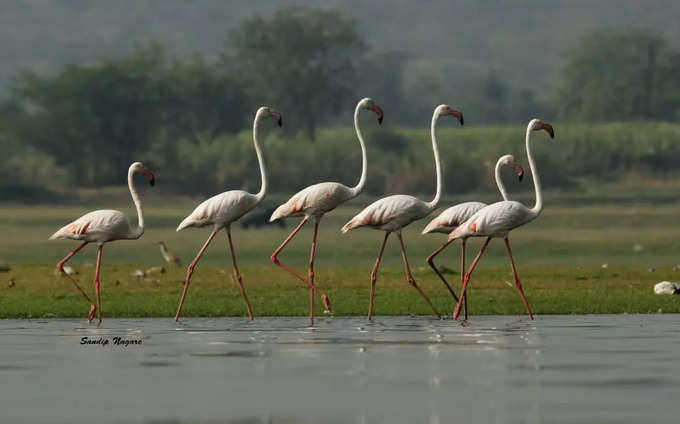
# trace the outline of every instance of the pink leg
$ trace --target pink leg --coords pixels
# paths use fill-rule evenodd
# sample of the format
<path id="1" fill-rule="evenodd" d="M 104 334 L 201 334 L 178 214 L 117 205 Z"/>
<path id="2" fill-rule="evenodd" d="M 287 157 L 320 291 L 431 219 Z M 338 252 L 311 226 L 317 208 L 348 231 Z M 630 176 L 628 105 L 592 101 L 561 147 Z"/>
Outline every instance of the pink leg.
<path id="1" fill-rule="evenodd" d="M 316 246 L 317 242 L 318 226 L 318 222 L 315 222 L 314 226 L 313 239 L 311 247 L 310 256 L 308 276 L 309 276 L 309 282 L 312 287 L 310 287 L 310 326 L 314 326 L 314 275 L 314 262 Z"/>
<path id="2" fill-rule="evenodd" d="M 368 320 L 372 319 L 374 301 L 375 287 L 377 279 L 377 273 L 378 269 L 386 244 L 388 237 L 391 233 L 386 232 L 377 258 L 371 273 L 371 285 L 370 290 L 369 305 Z"/>
<path id="3" fill-rule="evenodd" d="M 230 250 L 232 258 L 233 265 L 234 271 L 234 275 L 238 284 L 246 304 L 247 311 L 249 316 L 250 320 L 253 320 L 253 315 L 251 307 L 243 284 L 241 275 L 238 269 L 235 254 L 229 227 L 226 230 L 228 238 Z"/>
<path id="4" fill-rule="evenodd" d="M 533 315 L 528 302 L 524 293 L 519 279 L 517 273 L 516 269 L 512 255 L 511 247 L 510 247 L 508 238 L 506 237 L 504 240 L 509 258 L 512 271 L 513 272 L 514 282 L 521 296 L 523 302 L 525 306 L 527 313 L 533 321 Z"/>
<path id="5" fill-rule="evenodd" d="M 287 271 L 300 280 L 309 286 L 310 289 L 320 296 L 324 304 L 325 308 L 328 312 L 331 312 L 330 301 L 327 295 L 317 288 L 306 279 L 299 275 L 293 270 L 278 260 L 277 256 L 294 237 L 307 222 L 309 218 L 305 217 L 300 223 L 273 253 L 270 258 L 273 263 Z"/>
<path id="6" fill-rule="evenodd" d="M 213 239 L 217 233 L 217 228 L 211 232 L 211 233 L 207 240 L 203 246 L 200 250 L 195 258 L 188 267 L 187 272 L 185 283 L 180 301 L 178 307 L 174 320 L 178 321 L 181 311 L 183 304 L 185 300 L 188 288 L 195 268 L 199 260 L 204 253 L 210 243 Z"/>
<path id="7" fill-rule="evenodd" d="M 466 243 L 467 239 L 463 238 L 461 244 L 461 281 L 461 288 L 464 280 L 464 270 L 466 269 L 465 262 Z M 467 303 L 468 297 L 467 292 L 463 298 L 464 306 L 464 316 L 466 321 L 468 318 L 468 307 Z"/>
<path id="8" fill-rule="evenodd" d="M 98 244 L 98 250 L 96 266 L 94 281 L 95 288 L 97 301 L 98 326 L 100 326 L 102 322 L 102 313 L 100 291 L 100 278 L 99 280 L 101 261 L 103 249 L 103 244 Z"/>
<path id="9" fill-rule="evenodd" d="M 401 232 L 397 233 L 400 244 L 402 253 L 402 257 L 404 262 L 406 273 L 408 283 L 416 289 L 429 305 L 433 311 L 436 316 L 440 317 L 440 314 L 439 314 L 430 300 L 420 288 L 412 276 L 408 262 Z"/>
<path id="10" fill-rule="evenodd" d="M 453 320 L 457 319 L 459 315 L 461 306 L 461 300 L 465 299 L 465 294 L 467 286 L 469 282 L 470 277 L 473 271 L 477 265 L 492 238 L 488 236 L 476 257 L 470 267 L 466 272 L 463 278 L 463 282 L 460 299 L 455 308 L 453 312 Z"/>
<path id="11" fill-rule="evenodd" d="M 96 307 L 93 301 L 89 297 L 83 289 L 77 284 L 76 280 L 69 275 L 64 271 L 63 266 L 78 252 L 90 242 L 85 241 L 79 246 L 71 252 L 57 264 L 57 270 L 65 277 L 71 281 L 76 288 L 85 298 L 89 302 L 90 306 L 90 311 L 88 315 L 88 321 L 91 322 L 94 317 Z"/>
<path id="12" fill-rule="evenodd" d="M 447 242 L 427 257 L 427 262 L 429 265 L 441 279 L 450 293 L 452 295 L 456 302 L 459 300 L 455 293 L 448 283 L 445 278 L 437 268 L 434 263 L 434 258 L 446 248 L 453 240 Z"/>

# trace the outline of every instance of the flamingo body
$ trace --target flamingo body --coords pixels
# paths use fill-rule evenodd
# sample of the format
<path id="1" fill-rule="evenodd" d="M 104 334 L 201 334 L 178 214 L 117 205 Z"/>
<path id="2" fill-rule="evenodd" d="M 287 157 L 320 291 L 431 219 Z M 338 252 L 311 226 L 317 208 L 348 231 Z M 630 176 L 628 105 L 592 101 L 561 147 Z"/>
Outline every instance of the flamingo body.
<path id="1" fill-rule="evenodd" d="M 395 232 L 400 230 L 411 223 L 428 215 L 432 209 L 424 202 L 410 195 L 393 195 L 378 200 L 368 206 L 342 227 L 341 232 L 346 233 L 352 229 L 366 226 L 375 229 L 390 232 Z"/>
<path id="2" fill-rule="evenodd" d="M 286 217 L 314 217 L 318 222 L 324 214 L 335 209 L 339 205 L 356 196 L 352 189 L 340 183 L 334 182 L 322 182 L 305 188 L 294 195 L 285 203 L 278 207 L 271 216 L 270 222 Z"/>
<path id="3" fill-rule="evenodd" d="M 505 238 L 510 231 L 531 221 L 539 215 L 521 203 L 516 201 L 501 201 L 487 206 L 481 209 L 451 232 L 449 236 L 449 240 L 471 237 L 482 237 Z"/>
<path id="4" fill-rule="evenodd" d="M 120 239 L 135 239 L 141 237 L 141 232 L 135 232 L 126 215 L 119 211 L 115 210 L 96 210 L 88 213 L 61 228 L 50 237 L 51 240 L 58 239 L 68 239 L 102 243 Z"/>
<path id="5" fill-rule="evenodd" d="M 201 227 L 212 225 L 217 229 L 227 227 L 233 222 L 241 217 L 257 206 L 260 200 L 257 195 L 252 194 L 242 190 L 231 190 L 214 196 L 206 200 L 197 206 L 192 213 L 183 220 L 178 226 L 176 232 L 189 227 Z"/>
<path id="6" fill-rule="evenodd" d="M 449 233 L 454 229 L 467 220 L 478 211 L 487 205 L 485 203 L 472 201 L 455 205 L 448 208 L 435 218 L 423 229 L 422 234 L 431 233 Z"/>

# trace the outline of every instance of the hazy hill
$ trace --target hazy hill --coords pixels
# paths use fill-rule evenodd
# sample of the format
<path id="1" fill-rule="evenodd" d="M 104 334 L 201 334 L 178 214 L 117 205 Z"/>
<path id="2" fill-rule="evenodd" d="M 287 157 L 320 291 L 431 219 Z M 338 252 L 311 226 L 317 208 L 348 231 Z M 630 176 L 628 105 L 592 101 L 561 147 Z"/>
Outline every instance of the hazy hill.
<path id="1" fill-rule="evenodd" d="M 556 1 L 532 0 L 429 0 L 425 1 L 393 0 L 297 1 L 263 0 L 254 1 L 188 0 L 89 1 L 85 0 L 18 0 L 0 2 L 0 91 L 5 91 L 9 76 L 21 68 L 49 71 L 67 62 L 82 62 L 105 56 L 127 53 L 137 40 L 159 39 L 175 54 L 188 54 L 197 51 L 214 56 L 224 45 L 225 33 L 242 19 L 256 13 L 264 13 L 285 5 L 299 4 L 335 7 L 358 19 L 365 36 L 375 51 L 401 50 L 409 55 L 408 82 L 428 86 L 430 90 L 453 90 L 492 69 L 502 74 L 511 86 L 536 86 L 549 90 L 565 54 L 585 33 L 594 28 L 644 26 L 662 30 L 669 40 L 679 39 L 680 2 L 672 0 L 582 0 Z"/>

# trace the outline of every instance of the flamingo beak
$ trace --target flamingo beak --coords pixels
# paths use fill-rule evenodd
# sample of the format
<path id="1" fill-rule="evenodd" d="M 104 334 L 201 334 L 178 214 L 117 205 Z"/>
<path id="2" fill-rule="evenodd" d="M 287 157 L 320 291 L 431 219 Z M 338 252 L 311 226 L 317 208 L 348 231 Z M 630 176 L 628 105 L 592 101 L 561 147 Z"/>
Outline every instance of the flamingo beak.
<path id="1" fill-rule="evenodd" d="M 524 170 L 521 164 L 516 164 L 515 167 L 515 172 L 517 173 L 519 182 L 521 182 L 523 179 L 524 174 Z"/>
<path id="2" fill-rule="evenodd" d="M 282 127 L 282 117 L 280 113 L 276 112 L 272 112 L 272 116 L 275 118 L 277 123 L 279 127 Z"/>
<path id="3" fill-rule="evenodd" d="M 378 118 L 378 123 L 381 124 L 382 124 L 384 115 L 383 110 L 377 105 L 373 105 L 372 109 L 376 114 Z"/>
<path id="4" fill-rule="evenodd" d="M 143 171 L 144 175 L 147 179 L 152 187 L 155 183 L 155 177 L 153 173 L 147 168 L 146 167 Z"/>
<path id="5" fill-rule="evenodd" d="M 553 126 L 547 123 L 543 123 L 542 125 L 542 129 L 544 129 L 550 136 L 550 137 L 554 139 L 554 131 Z"/>
<path id="6" fill-rule="evenodd" d="M 463 116 L 461 112 L 455 109 L 451 109 L 450 112 L 450 114 L 458 119 L 461 125 L 464 125 L 464 120 Z"/>

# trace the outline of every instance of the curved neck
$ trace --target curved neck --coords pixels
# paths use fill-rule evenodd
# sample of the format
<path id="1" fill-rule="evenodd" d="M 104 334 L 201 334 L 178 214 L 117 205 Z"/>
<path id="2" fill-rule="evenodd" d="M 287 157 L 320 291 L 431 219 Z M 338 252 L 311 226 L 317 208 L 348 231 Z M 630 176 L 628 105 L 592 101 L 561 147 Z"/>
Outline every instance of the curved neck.
<path id="1" fill-rule="evenodd" d="M 360 179 L 356 186 L 350 189 L 353 197 L 355 197 L 360 194 L 363 189 L 365 185 L 367 174 L 367 156 L 365 144 L 359 127 L 359 117 L 360 107 L 358 103 L 354 113 L 354 124 L 357 137 L 361 148 L 362 156 L 362 169 Z"/>
<path id="2" fill-rule="evenodd" d="M 530 139 L 532 130 L 528 126 L 526 134 L 526 151 L 529 164 L 532 174 L 533 181 L 535 189 L 535 195 L 536 199 L 535 206 L 531 209 L 535 215 L 539 215 L 543 208 L 542 193 L 540 181 L 530 147 Z"/>
<path id="3" fill-rule="evenodd" d="M 435 129 L 438 116 L 436 110 L 432 117 L 431 126 L 431 137 L 435 163 L 436 173 L 436 192 L 435 196 L 431 202 L 427 203 L 428 208 L 435 209 L 440 201 L 442 189 L 442 182 L 441 167 L 439 155 L 438 146 L 436 138 Z"/>
<path id="4" fill-rule="evenodd" d="M 498 188 L 504 201 L 505 201 L 509 200 L 507 192 L 503 182 L 502 179 L 500 172 L 502 165 L 502 159 L 499 159 L 499 160 L 496 165 L 495 170 L 495 180 Z"/>
<path id="5" fill-rule="evenodd" d="M 134 186 L 133 181 L 134 172 L 131 168 L 128 173 L 128 184 L 130 193 L 137 212 L 138 218 L 138 225 L 136 229 L 133 229 L 132 233 L 130 236 L 135 239 L 140 237 L 144 232 L 144 220 L 142 207 L 140 199 Z"/>
<path id="6" fill-rule="evenodd" d="M 268 177 L 267 172 L 258 138 L 258 128 L 260 120 L 259 114 L 255 119 L 253 125 L 253 140 L 261 175 L 261 187 L 259 191 L 256 195 L 258 203 L 263 199 L 266 193 L 267 189 L 267 181 Z"/>

